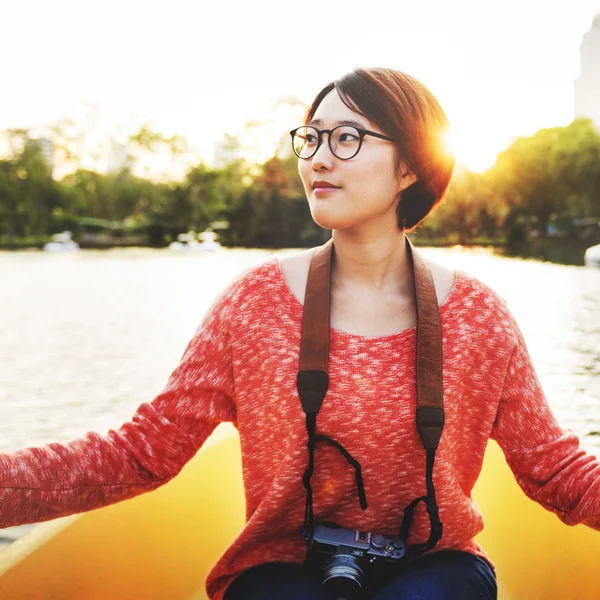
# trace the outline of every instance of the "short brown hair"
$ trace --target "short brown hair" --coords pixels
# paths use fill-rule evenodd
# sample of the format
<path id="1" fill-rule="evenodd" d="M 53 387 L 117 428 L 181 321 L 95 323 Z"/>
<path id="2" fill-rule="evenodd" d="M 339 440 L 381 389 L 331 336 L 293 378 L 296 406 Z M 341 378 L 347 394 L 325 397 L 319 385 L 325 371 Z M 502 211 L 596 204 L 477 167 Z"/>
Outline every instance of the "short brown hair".
<path id="1" fill-rule="evenodd" d="M 449 126 L 447 117 L 431 91 L 415 78 L 400 71 L 384 68 L 358 68 L 323 87 L 305 113 L 305 124 L 311 120 L 324 97 L 335 88 L 344 104 L 376 125 L 387 135 L 397 140 L 396 146 L 397 156 L 396 175 L 400 174 L 402 163 L 417 177 L 416 181 L 403 191 L 397 208 L 398 226 L 404 230 L 411 231 L 428 216 L 442 200 L 449 184 L 454 166 L 454 156 L 447 149 L 445 139 Z"/>

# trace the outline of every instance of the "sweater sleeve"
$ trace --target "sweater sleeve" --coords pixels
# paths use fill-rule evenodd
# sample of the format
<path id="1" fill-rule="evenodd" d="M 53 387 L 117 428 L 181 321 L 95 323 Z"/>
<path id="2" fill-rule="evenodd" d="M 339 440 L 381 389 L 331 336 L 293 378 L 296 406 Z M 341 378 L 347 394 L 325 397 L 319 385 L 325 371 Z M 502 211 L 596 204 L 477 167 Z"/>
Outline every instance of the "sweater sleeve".
<path id="1" fill-rule="evenodd" d="M 520 486 L 528 496 L 556 514 L 564 522 L 569 525 L 582 523 L 600 531 L 600 464 L 596 458 L 588 454 L 581 448 L 579 438 L 570 430 L 562 430 L 548 404 L 533 365 L 521 331 L 512 318 L 516 342 L 509 361 L 496 418 L 491 437 L 497 441 L 503 450 L 508 463 Z"/>
<path id="2" fill-rule="evenodd" d="M 130 421 L 103 436 L 92 432 L 79 439 L 63 444 L 56 443 L 0 454 L 0 528 L 42 521 L 90 510 L 121 501 L 154 489 L 170 481 L 194 455 L 216 426 L 222 421 L 236 421 L 230 337 L 228 327 L 228 308 L 226 294 L 222 293 L 208 310 L 200 326 L 189 343 L 179 364 L 170 377 L 163 391 L 153 401 L 141 404 Z"/>

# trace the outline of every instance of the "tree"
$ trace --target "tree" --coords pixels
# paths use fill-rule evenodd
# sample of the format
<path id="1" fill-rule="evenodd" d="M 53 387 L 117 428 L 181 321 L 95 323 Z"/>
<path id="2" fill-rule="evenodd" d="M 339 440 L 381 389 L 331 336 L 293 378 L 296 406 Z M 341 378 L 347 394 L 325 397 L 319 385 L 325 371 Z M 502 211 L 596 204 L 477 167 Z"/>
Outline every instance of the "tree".
<path id="1" fill-rule="evenodd" d="M 57 199 L 54 188 L 52 184 L 51 169 L 43 155 L 42 148 L 38 140 L 29 139 L 15 162 L 17 185 L 19 192 L 19 211 L 24 211 L 27 215 L 26 233 L 39 236 L 47 233 L 51 215 Z"/>
<path id="2" fill-rule="evenodd" d="M 568 214 L 579 218 L 594 217 L 600 219 L 600 133 L 595 129 L 590 119 L 578 119 L 561 131 L 554 148 L 554 169 L 562 182 L 561 186 L 564 191 L 564 201 L 558 211 L 559 214 Z"/>
<path id="3" fill-rule="evenodd" d="M 13 161 L 3 160 L 0 163 L 0 224 L 1 230 L 6 236 L 8 247 L 12 247 L 14 242 L 14 238 L 17 233 L 19 212 L 19 206 L 18 179 L 16 175 L 16 168 Z"/>
<path id="4" fill-rule="evenodd" d="M 495 192 L 503 197 L 507 203 L 510 215 L 513 219 L 518 215 L 537 222 L 537 228 L 541 236 L 546 236 L 549 221 L 553 216 L 569 214 L 570 217 L 600 216 L 600 135 L 594 129 L 590 121 L 577 120 L 568 126 L 541 130 L 532 136 L 518 139 L 500 155 L 489 176 L 494 183 Z"/>
<path id="5" fill-rule="evenodd" d="M 153 130 L 146 124 L 128 138 L 128 142 L 137 150 L 132 157 L 134 161 L 141 163 L 146 155 L 155 155 L 160 152 L 166 151 L 168 155 L 167 163 L 171 162 L 173 158 L 187 152 L 188 148 L 188 144 L 184 137 L 176 135 L 168 137 L 161 133 Z M 150 168 L 147 163 L 144 167 L 145 177 L 148 179 Z M 164 172 L 159 175 L 161 179 L 168 179 L 168 167 Z"/>

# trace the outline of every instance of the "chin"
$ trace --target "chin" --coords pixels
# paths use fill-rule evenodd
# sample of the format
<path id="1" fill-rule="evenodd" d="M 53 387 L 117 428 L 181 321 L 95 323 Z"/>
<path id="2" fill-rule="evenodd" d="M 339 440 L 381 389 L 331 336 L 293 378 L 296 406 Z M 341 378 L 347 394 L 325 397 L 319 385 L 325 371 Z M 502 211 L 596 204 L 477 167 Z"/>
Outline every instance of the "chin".
<path id="1" fill-rule="evenodd" d="M 361 220 L 354 215 L 344 214 L 339 208 L 336 210 L 331 207 L 327 207 L 323 204 L 319 205 L 317 200 L 317 204 L 309 203 L 312 218 L 315 223 L 324 229 L 335 230 L 350 229 L 360 224 Z"/>

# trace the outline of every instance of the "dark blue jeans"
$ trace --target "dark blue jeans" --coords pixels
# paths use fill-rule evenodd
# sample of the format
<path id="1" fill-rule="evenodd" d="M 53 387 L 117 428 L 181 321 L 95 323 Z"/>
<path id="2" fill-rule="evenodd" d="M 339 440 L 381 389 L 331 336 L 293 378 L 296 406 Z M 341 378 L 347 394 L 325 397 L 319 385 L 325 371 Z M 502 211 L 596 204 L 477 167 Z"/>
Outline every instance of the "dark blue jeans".
<path id="1" fill-rule="evenodd" d="M 485 560 L 469 553 L 457 551 L 441 551 L 423 557 L 412 564 L 395 579 L 375 594 L 364 598 L 363 600 L 497 600 L 496 574 L 490 564 Z M 334 600 L 333 596 L 315 579 L 307 574 L 302 564 L 276 563 L 268 563 L 249 569 L 236 578 L 225 593 L 224 600 Z"/>

